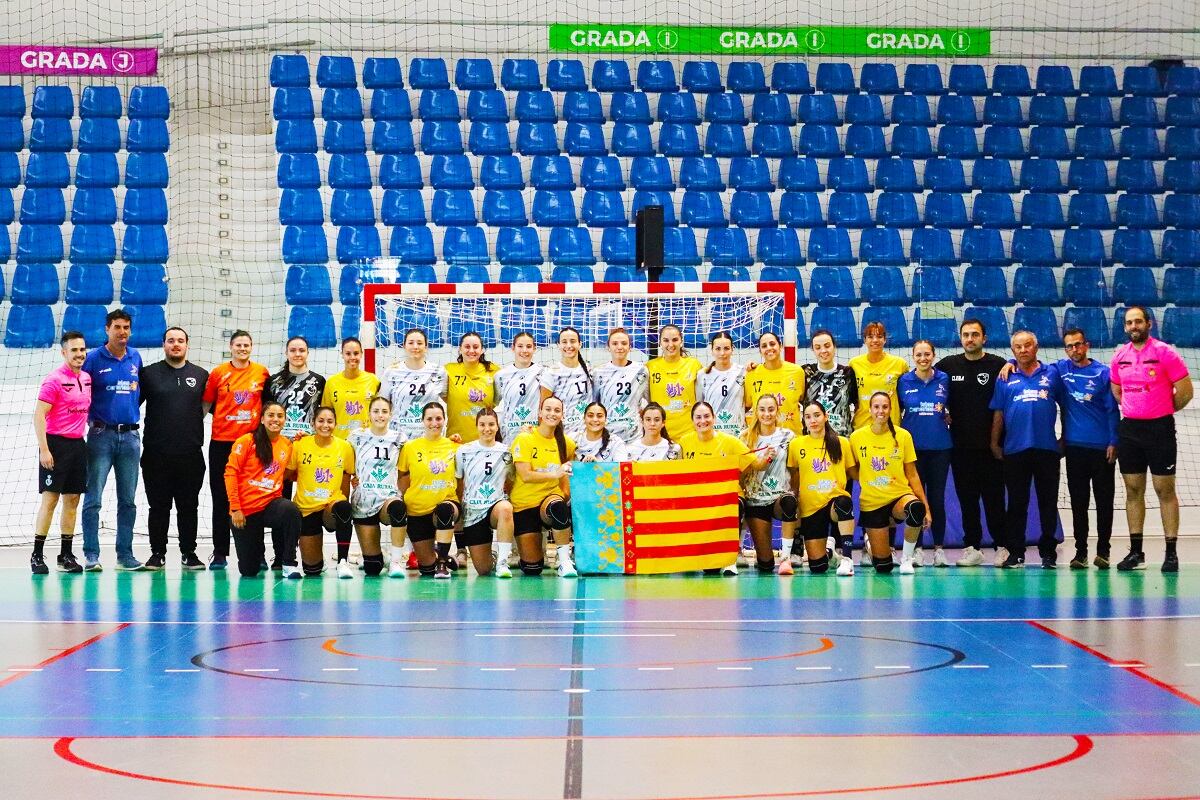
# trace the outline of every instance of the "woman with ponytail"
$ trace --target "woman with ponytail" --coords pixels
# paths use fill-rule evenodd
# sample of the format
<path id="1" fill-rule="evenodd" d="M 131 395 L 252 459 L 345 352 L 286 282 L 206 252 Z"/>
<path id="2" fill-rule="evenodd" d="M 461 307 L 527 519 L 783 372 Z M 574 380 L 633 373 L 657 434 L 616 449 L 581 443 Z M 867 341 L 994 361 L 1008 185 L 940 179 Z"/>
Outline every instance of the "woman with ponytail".
<path id="1" fill-rule="evenodd" d="M 792 552 L 792 536 L 785 535 L 794 532 L 797 515 L 797 501 L 791 490 L 791 477 L 787 467 L 787 455 L 790 444 L 795 435 L 792 431 L 778 424 L 779 404 L 773 394 L 764 394 L 756 404 L 754 418 L 742 439 L 748 450 L 759 458 L 744 479 L 743 493 L 746 519 L 759 563 L 773 562 L 772 539 L 773 520 L 781 520 L 785 526 L 781 561 L 777 568 L 779 576 L 795 573 L 790 559 Z"/>
<path id="2" fill-rule="evenodd" d="M 716 430 L 736 436 L 740 435 L 744 427 L 747 402 L 746 391 L 746 366 L 732 363 L 733 341 L 729 332 L 717 332 L 710 338 L 710 346 L 714 360 L 698 375 L 697 390 L 698 398 L 712 405 L 716 418 Z"/>
<path id="3" fill-rule="evenodd" d="M 804 405 L 803 414 L 806 433 L 794 438 L 789 447 L 787 459 L 799 505 L 798 531 L 804 543 L 810 574 L 823 574 L 832 563 L 839 576 L 852 576 L 854 572 L 853 560 L 850 556 L 854 527 L 853 506 L 849 489 L 847 470 L 856 466 L 854 451 L 848 439 L 837 434 L 823 405 L 814 401 Z M 846 549 L 846 558 L 839 555 L 835 546 L 837 540 L 830 533 L 830 525 L 836 525 Z"/>
<path id="4" fill-rule="evenodd" d="M 563 401 L 552 395 L 541 400 L 537 428 L 520 433 L 513 443 L 511 453 L 516 472 L 511 495 L 514 512 L 514 531 L 522 572 L 527 575 L 540 575 L 545 566 L 542 531 L 551 528 L 556 546 L 557 570 L 560 577 L 577 577 L 569 545 L 572 537 L 568 481 L 576 448 L 574 441 L 565 434 L 563 426 Z"/>
<path id="5" fill-rule="evenodd" d="M 581 436 L 584 428 L 583 419 L 585 408 L 594 400 L 595 384 L 581 351 L 582 346 L 580 332 L 572 327 L 564 327 L 558 333 L 560 361 L 543 371 L 541 378 L 541 396 L 543 400 L 551 396 L 558 398 L 563 406 L 562 424 L 566 435 L 575 438 Z"/>
<path id="6" fill-rule="evenodd" d="M 619 462 L 629 460 L 626 446 L 623 440 L 610 432 L 607 426 L 607 411 L 604 405 L 598 402 L 593 402 L 587 406 L 584 416 L 585 432 L 577 441 L 575 459 L 582 462 Z"/>
<path id="7" fill-rule="evenodd" d="M 327 406 L 320 406 L 314 418 L 314 432 L 295 443 L 289 461 L 287 477 L 296 483 L 295 502 L 302 515 L 300 534 L 301 560 L 305 577 L 316 577 L 324 571 L 322 536 L 325 531 L 335 531 L 337 544 L 337 576 L 343 579 L 354 578 L 354 573 L 347 562 L 352 530 L 353 511 L 349 499 L 351 492 L 351 480 L 356 470 L 354 447 L 346 440 L 333 436 L 336 425 L 336 410 Z M 293 557 L 294 547 L 285 552 L 285 559 Z M 288 571 L 285 560 L 285 576 Z"/>
<path id="8" fill-rule="evenodd" d="M 659 342 L 660 356 L 650 360 L 647 364 L 649 379 L 649 399 L 661 405 L 667 412 L 667 430 L 676 441 L 693 430 L 690 417 L 692 409 L 698 399 L 697 380 L 703 368 L 698 360 L 688 355 L 683 347 L 683 337 L 681 329 L 674 325 L 664 325 L 659 332 Z"/>
<path id="9" fill-rule="evenodd" d="M 665 427 L 666 412 L 658 403 L 650 402 L 642 411 L 640 415 L 643 433 L 641 437 L 627 446 L 629 461 L 654 461 L 677 460 L 682 457 L 679 445 L 672 440 Z"/>

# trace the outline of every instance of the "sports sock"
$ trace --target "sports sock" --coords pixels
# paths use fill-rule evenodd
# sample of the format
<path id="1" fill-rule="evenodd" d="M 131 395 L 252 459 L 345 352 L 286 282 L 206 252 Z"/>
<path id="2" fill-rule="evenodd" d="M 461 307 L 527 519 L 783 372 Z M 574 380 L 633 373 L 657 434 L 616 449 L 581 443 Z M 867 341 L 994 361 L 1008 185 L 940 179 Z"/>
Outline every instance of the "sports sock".
<path id="1" fill-rule="evenodd" d="M 1143 550 L 1143 535 L 1140 533 L 1130 533 L 1130 546 L 1131 552 L 1142 554 Z"/>
<path id="2" fill-rule="evenodd" d="M 65 534 L 61 536 L 60 545 L 60 555 L 72 555 L 73 535 L 69 534 Z"/>
<path id="3" fill-rule="evenodd" d="M 790 558 L 793 554 L 794 538 L 781 538 L 781 553 L 783 558 L 786 559 Z"/>
<path id="4" fill-rule="evenodd" d="M 908 560 L 912 560 L 914 556 L 916 547 L 916 542 L 910 542 L 906 540 L 903 542 L 902 555 L 903 559 Z"/>
<path id="5" fill-rule="evenodd" d="M 506 563 L 511 554 L 513 546 L 513 542 L 496 542 L 497 562 L 503 561 Z"/>
<path id="6" fill-rule="evenodd" d="M 1165 554 L 1168 557 L 1177 557 L 1176 547 L 1177 543 L 1177 538 L 1167 538 L 1165 544 L 1166 549 Z"/>
<path id="7" fill-rule="evenodd" d="M 565 560 L 570 562 L 571 558 L 570 545 L 556 545 L 556 554 L 560 564 Z"/>
<path id="8" fill-rule="evenodd" d="M 347 561 L 351 542 L 347 532 L 344 542 L 342 536 L 339 531 L 337 543 L 337 557 L 338 561 Z"/>
<path id="9" fill-rule="evenodd" d="M 33 555 L 38 556 L 42 556 L 46 539 L 46 535 L 35 535 L 34 542 Z"/>
<path id="10" fill-rule="evenodd" d="M 449 542 L 437 542 L 435 545 L 435 550 L 439 559 L 445 560 L 449 558 L 451 543 Z"/>

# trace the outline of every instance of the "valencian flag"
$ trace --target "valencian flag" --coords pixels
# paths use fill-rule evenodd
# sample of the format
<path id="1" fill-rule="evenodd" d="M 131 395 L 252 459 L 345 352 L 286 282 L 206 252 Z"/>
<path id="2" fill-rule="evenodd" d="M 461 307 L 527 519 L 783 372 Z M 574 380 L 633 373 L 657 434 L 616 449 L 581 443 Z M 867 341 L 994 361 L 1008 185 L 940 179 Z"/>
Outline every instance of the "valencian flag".
<path id="1" fill-rule="evenodd" d="M 716 568 L 734 564 L 739 548 L 738 498 L 739 472 L 733 459 L 702 458 L 659 462 L 617 463 L 608 462 L 574 463 L 570 480 L 576 566 L 582 574 L 653 574 Z"/>

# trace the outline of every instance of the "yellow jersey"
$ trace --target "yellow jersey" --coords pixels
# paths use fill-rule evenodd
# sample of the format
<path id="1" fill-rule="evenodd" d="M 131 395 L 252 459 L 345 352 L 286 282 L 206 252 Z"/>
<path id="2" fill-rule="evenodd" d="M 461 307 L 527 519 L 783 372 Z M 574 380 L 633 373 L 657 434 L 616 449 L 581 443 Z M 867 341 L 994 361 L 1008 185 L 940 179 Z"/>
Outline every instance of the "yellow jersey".
<path id="1" fill-rule="evenodd" d="M 681 458 L 686 459 L 712 457 L 726 459 L 736 459 L 738 469 L 740 473 L 757 460 L 758 455 L 749 452 L 746 444 L 738 438 L 723 432 L 715 431 L 711 440 L 702 442 L 695 430 L 682 436 L 677 440 L 681 451 Z"/>
<path id="2" fill-rule="evenodd" d="M 688 356 L 669 363 L 662 357 L 652 359 L 646 364 L 649 381 L 649 400 L 659 404 L 666 410 L 665 426 L 672 439 L 677 439 L 692 431 L 691 413 L 693 405 L 697 402 L 697 379 L 704 367 L 697 359 Z"/>
<path id="3" fill-rule="evenodd" d="M 401 451 L 398 467 L 399 472 L 408 474 L 410 482 L 404 493 L 404 500 L 409 516 L 424 516 L 432 513 L 439 503 L 446 500 L 457 501 L 456 454 L 459 445 L 444 436 L 432 441 L 423 436 L 405 442 Z"/>
<path id="4" fill-rule="evenodd" d="M 911 433 L 897 426 L 894 439 L 890 431 L 877 435 L 867 425 L 854 431 L 849 438 L 859 470 L 858 474 L 861 487 L 859 505 L 863 511 L 872 511 L 894 502 L 912 491 L 905 473 L 905 465 L 917 461 Z"/>
<path id="5" fill-rule="evenodd" d="M 847 437 L 838 437 L 841 447 L 841 459 L 834 464 L 827 452 L 823 438 L 814 438 L 806 433 L 793 439 L 788 449 L 787 467 L 797 470 L 798 480 L 796 486 L 801 518 L 808 517 L 818 512 L 837 496 L 851 496 L 847 489 L 847 467 L 852 467 L 856 464 L 854 451 Z"/>
<path id="6" fill-rule="evenodd" d="M 870 419 L 869 403 L 871 395 L 877 392 L 887 393 L 891 399 L 891 417 L 894 425 L 900 426 L 901 411 L 897 393 L 897 384 L 900 377 L 910 369 L 906 360 L 898 356 L 885 353 L 879 362 L 871 363 L 865 353 L 849 360 L 848 364 L 854 371 L 857 384 L 858 398 L 853 423 L 855 430 L 869 423 Z"/>
<path id="7" fill-rule="evenodd" d="M 534 472 L 554 472 L 563 464 L 572 461 L 575 454 L 575 444 L 568 436 L 566 440 L 566 462 L 561 459 L 555 438 L 542 436 L 537 429 L 520 433 L 513 442 L 511 450 L 514 465 L 518 463 L 527 463 Z M 516 512 L 540 506 L 545 499 L 553 495 L 563 495 L 559 482 L 544 481 L 534 482 L 523 481 L 518 473 L 514 478 L 510 499 Z"/>
<path id="8" fill-rule="evenodd" d="M 320 404 L 335 408 L 336 420 L 335 436 L 345 439 L 355 429 L 369 427 L 369 405 L 371 400 L 378 392 L 380 381 L 373 373 L 362 371 L 356 378 L 350 379 L 342 371 L 327 378 Z"/>
<path id="9" fill-rule="evenodd" d="M 446 398 L 447 416 L 446 437 L 458 433 L 464 443 L 476 440 L 478 436 L 475 417 L 483 408 L 495 408 L 494 375 L 500 368 L 492 363 L 488 369 L 481 364 L 450 363 L 443 366 L 448 378 Z"/>
<path id="10" fill-rule="evenodd" d="M 752 421 L 758 401 L 764 394 L 773 394 L 779 405 L 778 425 L 798 434 L 804 433 L 800 404 L 805 392 L 805 378 L 802 366 L 784 361 L 779 369 L 767 369 L 763 364 L 746 373 L 745 384 L 749 398 L 749 409 L 747 415 L 747 426 Z"/>
<path id="11" fill-rule="evenodd" d="M 347 499 L 342 490 L 343 476 L 355 473 L 355 453 L 353 447 L 344 439 L 334 438 L 330 444 L 322 446 L 317 443 L 314 435 L 308 435 L 296 442 L 291 451 L 288 468 L 296 474 L 294 501 L 303 515 L 324 509 L 334 502 Z"/>

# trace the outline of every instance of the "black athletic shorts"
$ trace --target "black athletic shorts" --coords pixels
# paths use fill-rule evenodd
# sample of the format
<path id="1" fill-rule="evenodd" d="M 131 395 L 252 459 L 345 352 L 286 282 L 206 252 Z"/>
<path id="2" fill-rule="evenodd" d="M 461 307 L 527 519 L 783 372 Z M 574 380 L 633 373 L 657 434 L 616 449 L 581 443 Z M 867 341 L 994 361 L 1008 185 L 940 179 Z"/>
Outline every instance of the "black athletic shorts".
<path id="1" fill-rule="evenodd" d="M 541 505 L 518 511 L 514 511 L 514 535 L 531 534 L 541 534 L 545 527 L 542 521 L 541 512 Z"/>
<path id="2" fill-rule="evenodd" d="M 462 542 L 467 547 L 492 544 L 493 532 L 490 520 L 492 509 L 490 509 L 480 520 L 469 526 L 464 526 L 461 532 Z"/>
<path id="3" fill-rule="evenodd" d="M 833 500 L 813 514 L 800 519 L 798 530 L 799 535 L 804 541 L 817 540 L 824 540 L 829 536 L 831 527 L 834 523 L 832 510 Z"/>
<path id="4" fill-rule="evenodd" d="M 380 526 L 381 522 L 378 510 L 377 512 L 365 517 L 354 517 L 353 522 L 358 525 L 371 526 Z"/>
<path id="5" fill-rule="evenodd" d="M 323 521 L 324 509 L 321 509 L 302 516 L 299 536 L 323 536 L 325 532 Z"/>
<path id="6" fill-rule="evenodd" d="M 1177 442 L 1174 415 L 1147 420 L 1125 418 L 1119 422 L 1117 454 L 1121 474 L 1144 474 L 1147 469 L 1155 476 L 1174 476 L 1176 471 Z"/>
<path id="7" fill-rule="evenodd" d="M 896 502 L 903 498 L 903 494 L 888 501 L 884 506 L 870 510 L 860 510 L 858 518 L 858 525 L 864 529 L 888 529 L 898 524 L 892 516 L 892 509 Z"/>
<path id="8" fill-rule="evenodd" d="M 775 503 L 763 505 L 753 505 L 746 503 L 744 507 L 745 517 L 751 519 L 755 519 L 765 521 L 772 521 L 776 519 L 775 514 Z"/>
<path id="9" fill-rule="evenodd" d="M 87 488 L 87 454 L 85 442 L 82 438 L 73 438 L 47 434 L 47 443 L 55 465 L 53 469 L 47 470 L 39 464 L 39 492 L 51 492 L 61 494 L 83 494 Z"/>

